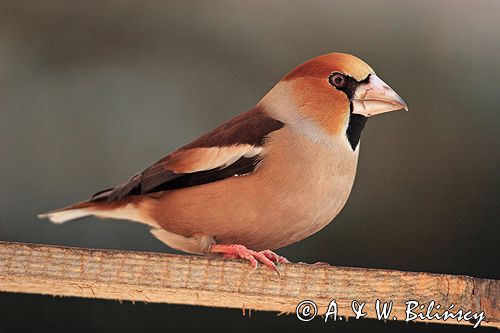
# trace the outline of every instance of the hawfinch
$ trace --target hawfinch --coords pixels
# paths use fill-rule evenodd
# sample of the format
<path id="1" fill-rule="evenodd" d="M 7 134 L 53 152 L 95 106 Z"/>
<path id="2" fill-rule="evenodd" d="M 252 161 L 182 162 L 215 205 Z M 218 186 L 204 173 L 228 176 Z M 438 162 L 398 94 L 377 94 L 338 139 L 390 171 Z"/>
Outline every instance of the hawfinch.
<path id="1" fill-rule="evenodd" d="M 240 258 L 248 260 L 255 267 L 260 262 L 271 268 L 287 260 L 271 251 L 304 239 L 325 227 L 342 209 L 350 193 L 355 176 L 359 151 L 360 135 L 368 117 L 390 111 L 407 108 L 405 102 L 364 62 L 351 54 L 331 53 L 314 58 L 298 66 L 282 78 L 262 99 L 254 108 L 232 119 L 190 143 L 172 152 L 143 171 L 135 174 L 125 182 L 112 188 L 98 192 L 88 200 L 38 216 L 59 223 L 90 216 L 137 221 L 149 225 L 154 236 L 172 248 L 191 253 L 201 254 L 218 253 L 227 258 Z"/>

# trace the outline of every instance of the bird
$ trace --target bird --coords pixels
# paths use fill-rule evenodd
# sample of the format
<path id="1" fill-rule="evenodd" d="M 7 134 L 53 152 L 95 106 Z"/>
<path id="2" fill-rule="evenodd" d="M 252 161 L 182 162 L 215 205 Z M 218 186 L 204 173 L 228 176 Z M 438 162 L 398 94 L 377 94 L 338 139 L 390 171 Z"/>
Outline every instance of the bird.
<path id="1" fill-rule="evenodd" d="M 369 117 L 383 113 L 408 108 L 403 99 L 380 78 L 369 65 L 357 57 L 346 53 L 329 53 L 310 59 L 291 70 L 252 108 L 167 155 L 119 185 L 96 193 L 89 199 L 63 208 L 38 215 L 57 224 L 90 216 L 134 221 L 148 225 L 152 234 L 169 247 L 188 253 L 247 260 L 255 269 L 259 263 L 275 270 L 277 265 L 289 261 L 273 251 L 302 240 L 321 230 L 333 220 L 344 206 L 350 194 L 355 177 L 360 146 L 361 133 Z"/>

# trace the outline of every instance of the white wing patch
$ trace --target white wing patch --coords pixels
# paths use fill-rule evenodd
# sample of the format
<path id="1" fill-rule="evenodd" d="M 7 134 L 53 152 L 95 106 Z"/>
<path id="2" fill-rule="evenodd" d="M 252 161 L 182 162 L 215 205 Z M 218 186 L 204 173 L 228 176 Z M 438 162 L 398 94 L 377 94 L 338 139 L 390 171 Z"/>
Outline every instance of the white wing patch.
<path id="1" fill-rule="evenodd" d="M 232 164 L 243 157 L 250 158 L 257 156 L 263 151 L 263 147 L 245 144 L 225 147 L 194 148 L 182 151 L 182 156 L 177 156 L 167 168 L 170 167 L 175 173 L 192 173 L 202 171 L 211 170 L 217 168 L 224 168 Z"/>

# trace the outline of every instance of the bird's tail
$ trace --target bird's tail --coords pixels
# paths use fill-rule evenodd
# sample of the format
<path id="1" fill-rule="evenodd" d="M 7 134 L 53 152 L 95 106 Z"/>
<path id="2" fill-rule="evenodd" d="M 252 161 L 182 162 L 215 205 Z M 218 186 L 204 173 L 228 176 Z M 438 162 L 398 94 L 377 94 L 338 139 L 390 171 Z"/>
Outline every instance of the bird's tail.
<path id="1" fill-rule="evenodd" d="M 69 221 L 83 218 L 89 216 L 95 216 L 101 218 L 105 218 L 127 220 L 143 223 L 154 227 L 158 227 L 157 223 L 150 219 L 147 215 L 143 213 L 140 207 L 141 203 L 141 200 L 133 200 L 130 198 L 125 198 L 117 201 L 109 202 L 102 198 L 93 197 L 90 200 L 81 202 L 59 209 L 38 215 L 39 218 L 47 218 L 55 224 L 61 224 Z"/>
<path id="2" fill-rule="evenodd" d="M 48 218 L 52 222 L 56 224 L 61 224 L 69 221 L 78 219 L 93 215 L 97 212 L 103 208 L 99 209 L 99 204 L 95 202 L 88 201 L 84 201 L 59 209 L 51 211 L 38 215 L 39 218 Z"/>

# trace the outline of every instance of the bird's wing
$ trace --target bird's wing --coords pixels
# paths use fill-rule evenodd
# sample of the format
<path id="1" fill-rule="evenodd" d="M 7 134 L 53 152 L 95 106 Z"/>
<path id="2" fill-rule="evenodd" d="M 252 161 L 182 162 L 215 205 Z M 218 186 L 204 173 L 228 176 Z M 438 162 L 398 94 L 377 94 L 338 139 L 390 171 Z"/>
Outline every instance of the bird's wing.
<path id="1" fill-rule="evenodd" d="M 263 109 L 257 107 L 229 121 L 185 146 L 173 152 L 143 171 L 132 176 L 128 181 L 113 188 L 96 193 L 91 200 L 100 200 L 115 201 L 130 195 L 137 195 L 209 183 L 238 175 L 251 173 L 254 169 L 260 158 L 266 136 L 270 133 L 283 127 L 283 123 L 267 115 Z"/>

